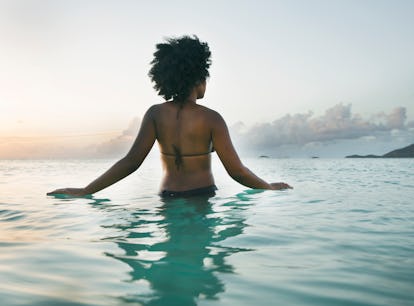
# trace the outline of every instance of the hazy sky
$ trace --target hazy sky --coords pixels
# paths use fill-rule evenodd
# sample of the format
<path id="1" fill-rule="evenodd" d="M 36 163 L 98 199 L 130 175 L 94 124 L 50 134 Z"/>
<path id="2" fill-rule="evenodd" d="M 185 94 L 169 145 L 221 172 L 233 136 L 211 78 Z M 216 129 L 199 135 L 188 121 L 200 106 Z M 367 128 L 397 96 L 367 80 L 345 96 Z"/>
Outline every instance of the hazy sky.
<path id="1" fill-rule="evenodd" d="M 344 150 L 352 139 L 355 152 L 372 148 L 380 151 L 414 141 L 414 1 L 391 0 L 325 1 L 120 1 L 0 0 L 0 158 L 55 157 L 99 155 L 103 152 L 118 152 L 128 146 L 146 109 L 151 105 L 163 101 L 155 93 L 147 75 L 155 45 L 165 37 L 195 34 L 210 45 L 213 62 L 206 96 L 201 103 L 220 112 L 228 123 L 236 140 L 244 147 L 249 143 L 275 156 L 292 155 L 288 148 L 295 146 L 307 154 L 320 153 L 316 148 Z"/>

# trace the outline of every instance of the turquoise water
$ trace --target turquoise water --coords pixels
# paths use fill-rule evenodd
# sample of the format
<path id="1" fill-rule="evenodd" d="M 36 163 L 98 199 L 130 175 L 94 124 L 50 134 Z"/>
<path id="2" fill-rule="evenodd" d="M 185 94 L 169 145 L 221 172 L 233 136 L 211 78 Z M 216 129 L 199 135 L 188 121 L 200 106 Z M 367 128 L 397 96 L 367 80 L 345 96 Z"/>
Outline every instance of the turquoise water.
<path id="1" fill-rule="evenodd" d="M 283 179 L 295 186 L 294 190 L 255 192 L 233 182 L 215 160 L 216 183 L 220 189 L 215 197 L 208 199 L 162 201 L 156 194 L 161 174 L 158 159 L 149 159 L 139 171 L 123 181 L 89 198 L 62 198 L 45 196 L 46 192 L 58 187 L 75 187 L 87 184 L 111 164 L 109 160 L 23 161 L 0 161 L 0 305 L 297 305 L 414 305 L 414 159 L 373 160 L 323 159 L 247 159 L 247 166 L 268 180 L 279 181 Z"/>

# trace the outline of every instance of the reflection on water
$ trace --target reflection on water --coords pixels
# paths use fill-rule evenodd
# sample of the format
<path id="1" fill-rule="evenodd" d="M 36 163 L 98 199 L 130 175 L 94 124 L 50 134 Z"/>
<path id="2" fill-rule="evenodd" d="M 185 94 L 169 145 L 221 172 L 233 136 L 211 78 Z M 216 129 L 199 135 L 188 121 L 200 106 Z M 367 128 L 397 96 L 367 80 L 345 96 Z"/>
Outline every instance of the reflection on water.
<path id="1" fill-rule="evenodd" d="M 104 226 L 115 231 L 117 236 L 103 238 L 104 242 L 110 241 L 117 244 L 121 252 L 106 253 L 106 255 L 129 265 L 131 269 L 127 282 L 137 283 L 137 294 L 120 297 L 123 303 L 136 302 L 146 305 L 196 305 L 198 299 L 219 299 L 218 295 L 225 291 L 225 287 L 216 272 L 225 273 L 234 273 L 234 267 L 226 263 L 226 257 L 234 253 L 249 250 L 237 248 L 220 246 L 220 242 L 228 238 L 236 236 L 243 232 L 245 225 L 241 212 L 246 208 L 229 201 L 217 212 L 213 207 L 211 200 L 207 198 L 195 198 L 193 199 L 175 199 L 163 200 L 153 209 L 141 209 L 131 211 L 129 215 L 123 217 L 121 222 Z M 102 205 L 103 200 L 96 200 L 92 203 L 96 208 L 105 209 Z M 146 286 L 149 290 L 142 290 Z"/>

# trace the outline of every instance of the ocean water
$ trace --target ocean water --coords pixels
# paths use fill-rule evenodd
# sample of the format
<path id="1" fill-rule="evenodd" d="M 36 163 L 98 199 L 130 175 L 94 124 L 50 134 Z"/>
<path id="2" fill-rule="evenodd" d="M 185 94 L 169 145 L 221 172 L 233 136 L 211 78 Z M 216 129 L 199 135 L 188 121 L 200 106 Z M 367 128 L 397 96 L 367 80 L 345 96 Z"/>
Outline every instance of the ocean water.
<path id="1" fill-rule="evenodd" d="M 0 161 L 0 302 L 1 306 L 18 305 L 181 305 L 394 305 L 414 305 L 414 159 L 246 159 L 245 164 L 268 181 L 286 181 L 295 187 L 291 191 L 253 191 L 235 183 L 225 173 L 218 161 L 214 160 L 215 178 L 220 191 L 211 199 L 173 200 L 163 201 L 157 195 L 161 172 L 158 159 L 150 158 L 138 171 L 119 183 L 88 198 L 52 197 L 45 193 L 59 187 L 80 187 L 94 179 L 111 165 L 112 160 L 72 160 Z"/>

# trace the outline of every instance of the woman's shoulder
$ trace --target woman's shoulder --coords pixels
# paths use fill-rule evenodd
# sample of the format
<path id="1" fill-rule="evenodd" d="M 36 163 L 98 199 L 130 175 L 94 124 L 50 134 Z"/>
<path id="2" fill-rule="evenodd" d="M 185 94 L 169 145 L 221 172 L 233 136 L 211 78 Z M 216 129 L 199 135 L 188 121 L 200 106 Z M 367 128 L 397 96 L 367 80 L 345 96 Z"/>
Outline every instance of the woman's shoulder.
<path id="1" fill-rule="evenodd" d="M 152 117 L 156 117 L 158 115 L 167 113 L 172 112 L 176 110 L 175 108 L 176 106 L 170 101 L 169 101 L 157 104 L 152 104 L 147 111 L 147 113 L 151 115 Z M 193 107 L 193 111 L 195 110 L 198 114 L 209 119 L 210 120 L 223 120 L 222 116 L 216 111 L 215 110 L 200 104 L 195 104 Z"/>
<path id="2" fill-rule="evenodd" d="M 160 109 L 165 106 L 167 102 L 163 102 L 163 103 L 154 104 L 150 106 L 148 110 L 153 111 L 159 110 Z"/>
<path id="3" fill-rule="evenodd" d="M 154 115 L 158 113 L 164 108 L 166 107 L 166 103 L 168 102 L 163 102 L 165 103 L 160 103 L 151 105 L 147 110 L 147 113 L 151 115 Z"/>
<path id="4" fill-rule="evenodd" d="M 213 109 L 210 108 L 200 104 L 196 104 L 197 108 L 202 112 L 203 112 L 207 115 L 214 117 L 218 117 L 219 116 L 221 117 L 219 113 Z"/>

